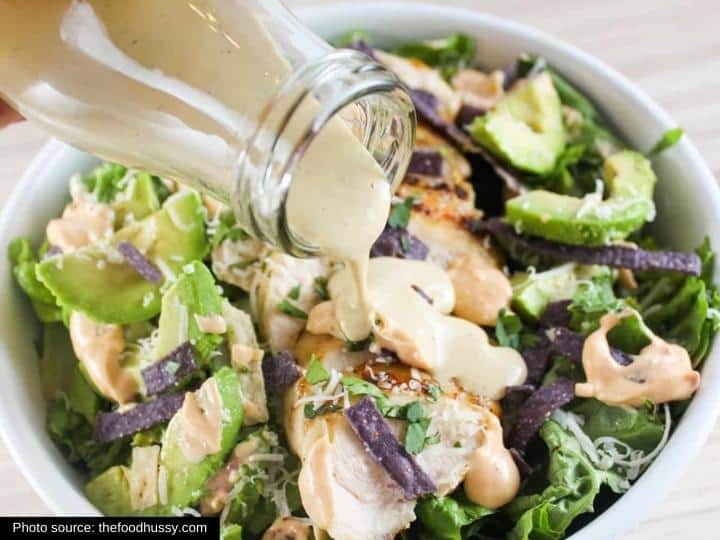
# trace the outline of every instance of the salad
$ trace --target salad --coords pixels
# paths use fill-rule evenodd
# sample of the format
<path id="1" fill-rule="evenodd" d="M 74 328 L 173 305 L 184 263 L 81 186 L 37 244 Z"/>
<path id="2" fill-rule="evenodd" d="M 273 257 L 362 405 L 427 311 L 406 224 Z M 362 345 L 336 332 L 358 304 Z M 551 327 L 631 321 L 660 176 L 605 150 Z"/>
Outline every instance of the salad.
<path id="1" fill-rule="evenodd" d="M 395 72 L 411 93 L 420 120 L 414 154 L 383 231 L 369 254 L 381 269 L 386 259 L 407 260 L 407 275 L 391 277 L 435 322 L 481 333 L 483 346 L 453 360 L 458 376 L 442 377 L 423 364 L 410 335 L 405 342 L 384 339 L 380 330 L 360 342 L 339 338 L 331 317 L 343 265 L 327 258 L 297 259 L 246 235 L 227 207 L 178 183 L 106 162 L 69 180 L 69 201 L 61 215 L 47 224 L 45 241 L 39 247 L 20 237 L 10 245 L 9 256 L 18 286 L 26 293 L 41 324 L 39 372 L 47 405 L 47 432 L 68 460 L 87 476 L 86 496 L 105 515 L 219 515 L 223 539 L 272 538 L 363 540 L 395 538 L 544 540 L 565 538 L 627 491 L 662 449 L 701 380 L 699 371 L 720 323 L 720 297 L 712 281 L 713 251 L 705 238 L 693 254 L 664 250 L 643 226 L 655 219 L 653 157 L 679 141 L 682 131 L 670 130 L 647 152 L 629 147 L 583 94 L 541 58 L 527 53 L 503 69 L 480 69 L 473 39 L 461 34 L 380 51 L 365 34 L 356 31 L 338 43 L 366 53 Z M 488 392 L 500 360 L 522 364 L 518 383 Z M 431 262 L 433 279 L 415 273 L 415 261 Z M 461 372 L 476 372 L 483 366 L 478 386 L 466 385 Z"/>

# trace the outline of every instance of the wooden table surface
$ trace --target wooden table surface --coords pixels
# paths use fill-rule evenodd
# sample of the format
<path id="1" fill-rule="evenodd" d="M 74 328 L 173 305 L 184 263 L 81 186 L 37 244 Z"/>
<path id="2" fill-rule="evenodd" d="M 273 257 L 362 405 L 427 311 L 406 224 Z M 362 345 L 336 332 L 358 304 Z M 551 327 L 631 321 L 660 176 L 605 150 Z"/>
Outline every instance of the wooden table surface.
<path id="1" fill-rule="evenodd" d="M 720 171 L 720 28 L 720 9 L 714 0 L 541 0 L 442 0 L 442 4 L 481 10 L 532 25 L 572 43 L 612 65 L 639 85 L 673 116 L 695 142 L 717 176 Z M 720 427 L 717 427 L 699 456 L 689 462 L 687 471 L 663 504 L 651 510 L 646 520 L 627 540 L 655 540 L 671 538 L 708 539 L 720 536 L 714 527 L 720 524 Z M 29 125 L 18 125 L 0 132 L 0 180 L 2 203 L 32 157 L 48 138 L 43 132 Z M 0 515 L 42 515 L 49 511 L 25 481 L 4 448 L 0 447 Z M 291 7 L 320 3 L 330 3 L 334 0 L 287 0 Z"/>

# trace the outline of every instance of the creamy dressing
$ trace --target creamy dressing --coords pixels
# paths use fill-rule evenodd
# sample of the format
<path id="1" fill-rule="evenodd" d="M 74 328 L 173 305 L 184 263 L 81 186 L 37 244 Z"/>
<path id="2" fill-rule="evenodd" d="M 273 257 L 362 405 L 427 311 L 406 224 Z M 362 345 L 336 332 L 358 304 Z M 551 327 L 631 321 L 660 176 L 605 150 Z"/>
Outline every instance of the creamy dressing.
<path id="1" fill-rule="evenodd" d="M 431 373 L 442 383 L 457 383 L 467 390 L 479 395 L 496 399 L 504 396 L 505 386 L 524 383 L 527 367 L 518 352 L 509 348 L 491 346 L 484 330 L 471 322 L 447 315 L 456 305 L 455 289 L 449 275 L 435 264 L 379 256 L 370 260 L 368 276 L 369 297 L 374 315 L 372 334 L 377 345 L 394 351 L 402 362 Z M 328 288 L 333 303 L 339 329 L 345 334 L 353 319 L 354 298 L 353 277 L 346 269 L 331 277 Z M 327 304 L 320 304 L 310 312 L 308 331 L 322 333 L 334 329 Z M 432 301 L 431 305 L 413 286 L 420 288 Z"/>
<path id="2" fill-rule="evenodd" d="M 588 382 L 576 384 L 576 394 L 581 397 L 592 397 L 611 405 L 642 406 L 648 399 L 656 403 L 688 399 L 700 385 L 700 374 L 692 369 L 692 364 L 688 352 L 681 346 L 669 343 L 656 336 L 648 328 L 644 329 L 652 342 L 642 349 L 638 355 L 632 355 L 633 362 L 626 366 L 620 365 L 613 359 L 607 339 L 608 332 L 625 318 L 639 316 L 634 310 L 606 314 L 600 321 L 600 328 L 588 336 L 585 341 L 582 356 L 583 366 Z"/>
<path id="3" fill-rule="evenodd" d="M 177 431 L 179 448 L 187 460 L 192 463 L 198 463 L 207 456 L 219 452 L 221 446 L 223 422 L 223 414 L 222 401 L 215 378 L 208 378 L 197 391 L 186 393 L 182 408 L 177 414 L 178 429 Z"/>
<path id="4" fill-rule="evenodd" d="M 512 297 L 513 291 L 509 280 L 502 270 L 495 266 L 488 257 L 474 252 L 470 252 L 453 260 L 449 265 L 448 272 L 454 288 L 456 301 L 454 311 L 457 316 L 475 323 L 486 326 L 496 326 L 498 314 L 502 308 L 508 308 Z"/>
<path id="5" fill-rule="evenodd" d="M 125 348 L 125 339 L 121 326 L 104 324 L 96 322 L 79 312 L 72 312 L 69 323 L 69 332 L 74 352 L 78 359 L 85 369 L 90 379 L 102 395 L 120 404 L 131 402 L 138 390 L 136 381 L 121 364 L 122 354 Z"/>
<path id="6" fill-rule="evenodd" d="M 479 446 L 471 454 L 468 471 L 464 481 L 464 491 L 468 498 L 473 502 L 491 509 L 499 508 L 514 499 L 520 487 L 520 475 L 512 456 L 503 443 L 503 432 L 500 422 L 496 416 L 489 413 L 486 419 L 485 429 L 478 435 L 482 440 Z"/>

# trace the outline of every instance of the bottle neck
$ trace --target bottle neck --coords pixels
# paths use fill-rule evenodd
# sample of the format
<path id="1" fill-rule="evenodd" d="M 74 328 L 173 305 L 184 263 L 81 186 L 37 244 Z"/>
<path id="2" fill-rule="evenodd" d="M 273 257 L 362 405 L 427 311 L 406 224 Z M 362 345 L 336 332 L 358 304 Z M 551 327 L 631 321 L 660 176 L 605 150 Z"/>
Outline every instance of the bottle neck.
<path id="1" fill-rule="evenodd" d="M 363 151 L 373 158 L 393 189 L 401 181 L 410 159 L 415 135 L 415 112 L 410 99 L 395 76 L 382 66 L 357 51 L 343 50 L 332 52 L 294 72 L 270 101 L 260 116 L 254 133 L 239 156 L 235 180 L 230 202 L 240 224 L 249 234 L 273 244 L 296 256 L 311 256 L 320 254 L 320 250 L 312 238 L 303 238 L 288 218 L 287 201 L 290 188 L 302 189 L 302 182 L 313 181 L 308 175 L 334 173 L 347 177 L 348 171 L 342 170 L 347 153 Z"/>

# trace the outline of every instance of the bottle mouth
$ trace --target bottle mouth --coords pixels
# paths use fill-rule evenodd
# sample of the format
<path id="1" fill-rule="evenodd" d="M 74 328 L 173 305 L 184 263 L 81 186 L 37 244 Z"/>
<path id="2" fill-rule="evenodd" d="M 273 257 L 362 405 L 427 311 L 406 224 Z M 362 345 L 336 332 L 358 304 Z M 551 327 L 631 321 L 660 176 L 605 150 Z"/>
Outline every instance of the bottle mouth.
<path id="1" fill-rule="evenodd" d="M 240 158 L 237 179 L 231 202 L 241 224 L 249 234 L 276 245 L 289 254 L 304 257 L 321 255 L 319 248 L 294 230 L 286 215 L 286 200 L 296 171 L 311 144 L 330 121 L 336 118 L 342 119 L 358 140 L 375 160 L 393 189 L 401 182 L 410 160 L 415 136 L 415 111 L 410 98 L 394 74 L 361 52 L 339 49 L 295 72 L 264 109 L 255 132 Z M 332 166 L 333 156 L 328 156 L 328 166 Z"/>

